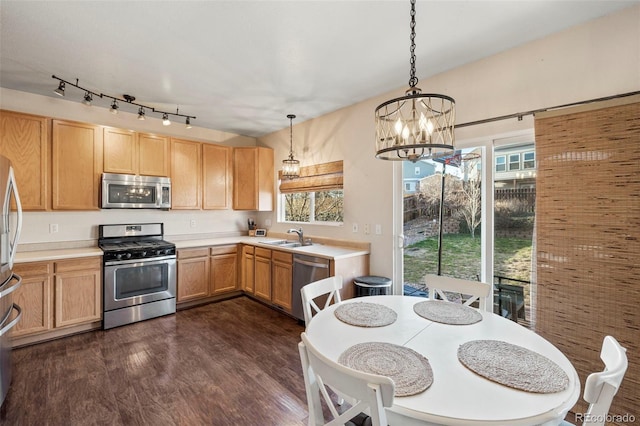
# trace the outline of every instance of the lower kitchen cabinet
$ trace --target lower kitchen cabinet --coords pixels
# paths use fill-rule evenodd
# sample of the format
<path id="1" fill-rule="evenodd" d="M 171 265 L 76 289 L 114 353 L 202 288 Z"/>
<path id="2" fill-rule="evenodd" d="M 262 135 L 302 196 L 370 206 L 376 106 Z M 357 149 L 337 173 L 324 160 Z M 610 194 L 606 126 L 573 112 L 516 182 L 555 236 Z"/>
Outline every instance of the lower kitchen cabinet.
<path id="1" fill-rule="evenodd" d="M 178 249 L 177 260 L 177 303 L 201 300 L 210 297 L 230 293 L 238 290 L 238 248 L 236 244 L 219 246 L 182 249 Z"/>
<path id="2" fill-rule="evenodd" d="M 178 278 L 177 289 L 177 303 L 207 297 L 209 294 L 209 271 L 210 267 L 209 258 L 209 248 L 197 248 L 195 249 L 182 249 L 178 250 L 177 259 L 177 274 Z"/>
<path id="3" fill-rule="evenodd" d="M 12 339 L 30 336 L 41 335 L 43 341 L 48 337 L 48 332 L 56 332 L 75 326 L 91 324 L 102 320 L 102 257 L 87 257 L 56 261 L 19 263 L 14 265 L 14 271 L 23 278 L 23 283 L 14 293 L 14 301 L 22 307 L 22 317 L 12 331 Z M 64 335 L 64 331 L 55 335 Z"/>
<path id="4" fill-rule="evenodd" d="M 237 245 L 228 245 L 226 246 L 212 247 L 210 250 L 210 294 L 214 295 L 236 290 L 238 286 L 237 275 L 238 256 L 237 255 Z"/>
<path id="5" fill-rule="evenodd" d="M 257 247 L 255 249 L 255 271 L 254 294 L 255 296 L 267 301 L 271 301 L 271 250 Z"/>
<path id="6" fill-rule="evenodd" d="M 272 303 L 278 307 L 286 311 L 291 312 L 292 308 L 292 275 L 293 277 L 292 267 L 293 257 L 291 253 L 276 250 L 272 250 Z"/>

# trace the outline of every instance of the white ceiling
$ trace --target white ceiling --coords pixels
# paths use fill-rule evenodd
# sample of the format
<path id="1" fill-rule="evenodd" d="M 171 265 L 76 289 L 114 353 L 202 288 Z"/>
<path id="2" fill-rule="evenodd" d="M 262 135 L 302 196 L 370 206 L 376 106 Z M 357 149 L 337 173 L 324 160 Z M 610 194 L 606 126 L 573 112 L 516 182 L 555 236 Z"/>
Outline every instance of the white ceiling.
<path id="1" fill-rule="evenodd" d="M 58 82 L 50 77 L 54 75 L 98 93 L 119 97 L 123 94 L 133 95 L 139 103 L 172 112 L 179 106 L 179 113 L 196 116 L 193 125 L 257 137 L 289 126 L 287 113 L 297 114 L 294 124 L 393 90 L 398 90 L 400 96 L 409 83 L 409 0 L 366 1 L 268 1 L 32 1 L 0 0 L 0 87 L 52 96 Z M 542 1 L 431 1 L 418 1 L 416 19 L 416 47 L 418 78 L 425 78 L 635 4 L 640 1 L 584 0 Z M 66 99 L 81 102 L 84 92 L 67 86 Z M 95 106 L 109 107 L 109 99 L 94 101 Z M 121 109 L 134 113 L 137 108 L 121 104 Z"/>

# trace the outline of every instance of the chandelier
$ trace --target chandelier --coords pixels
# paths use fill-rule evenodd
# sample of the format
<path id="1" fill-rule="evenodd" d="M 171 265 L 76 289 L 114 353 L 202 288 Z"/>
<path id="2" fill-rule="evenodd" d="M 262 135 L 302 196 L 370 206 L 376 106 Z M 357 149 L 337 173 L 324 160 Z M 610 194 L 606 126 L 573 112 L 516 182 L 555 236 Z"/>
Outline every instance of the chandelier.
<path id="1" fill-rule="evenodd" d="M 455 103 L 454 99 L 448 96 L 437 94 L 422 94 L 420 88 L 416 87 L 418 80 L 415 67 L 416 62 L 415 47 L 415 0 L 411 0 L 410 72 L 409 87 L 403 97 L 395 98 L 380 104 L 375 111 L 376 143 L 376 158 L 381 159 L 399 161 L 408 160 L 414 162 L 424 159 L 435 158 L 452 154 L 454 150 L 454 135 Z"/>
<path id="2" fill-rule="evenodd" d="M 292 120 L 297 117 L 292 114 L 286 115 L 290 120 L 290 148 L 289 157 L 283 161 L 282 176 L 289 179 L 299 177 L 300 169 L 300 164 L 299 160 L 294 159 L 293 153 L 292 124 Z"/>

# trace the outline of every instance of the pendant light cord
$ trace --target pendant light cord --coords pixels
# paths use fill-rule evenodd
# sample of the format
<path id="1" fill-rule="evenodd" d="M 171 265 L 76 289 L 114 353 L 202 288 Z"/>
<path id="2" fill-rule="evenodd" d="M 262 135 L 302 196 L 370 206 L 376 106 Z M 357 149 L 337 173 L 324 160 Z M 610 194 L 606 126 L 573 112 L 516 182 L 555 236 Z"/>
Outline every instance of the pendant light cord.
<path id="1" fill-rule="evenodd" d="M 416 35 L 415 30 L 416 23 L 415 18 L 416 13 L 415 8 L 416 0 L 411 0 L 411 23 L 410 21 L 411 33 L 410 38 L 411 42 L 410 51 L 411 55 L 410 60 L 410 75 L 409 84 L 410 88 L 415 88 L 418 82 L 418 78 L 416 76 L 416 62 L 415 47 L 416 49 L 415 39 Z"/>

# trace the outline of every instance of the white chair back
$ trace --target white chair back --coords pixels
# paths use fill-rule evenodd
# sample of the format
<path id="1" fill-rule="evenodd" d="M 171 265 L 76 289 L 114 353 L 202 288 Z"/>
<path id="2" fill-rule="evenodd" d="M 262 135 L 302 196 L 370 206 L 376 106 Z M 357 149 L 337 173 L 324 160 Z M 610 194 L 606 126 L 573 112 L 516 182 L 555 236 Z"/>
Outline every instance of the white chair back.
<path id="1" fill-rule="evenodd" d="M 363 372 L 345 367 L 323 356 L 308 340 L 305 333 L 302 333 L 299 349 L 303 372 L 309 410 L 309 426 L 329 425 L 333 426 L 342 425 L 362 412 L 367 411 L 371 417 L 372 426 L 387 426 L 385 407 L 390 407 L 393 403 L 395 390 L 393 381 L 388 377 Z M 327 391 L 326 386 L 350 397 L 352 404 L 351 408 L 339 414 Z M 331 421 L 325 423 L 320 396 L 321 394 L 333 417 Z"/>
<path id="2" fill-rule="evenodd" d="M 471 296 L 463 303 L 468 306 L 477 300 L 479 305 L 479 310 L 487 310 L 487 306 L 492 306 L 492 304 L 488 304 L 487 301 L 492 287 L 487 283 L 431 274 L 425 275 L 425 283 L 429 290 L 429 298 L 433 300 L 438 294 L 444 300 L 449 300 L 444 292 L 451 292 Z"/>
<path id="3" fill-rule="evenodd" d="M 340 291 L 343 286 L 343 281 L 342 276 L 338 275 L 316 281 L 306 285 L 301 288 L 301 293 L 305 325 L 309 324 L 314 314 L 331 305 L 332 301 L 335 303 L 340 303 L 341 301 Z M 322 309 L 315 303 L 314 299 L 323 295 L 327 295 L 327 298 Z"/>
<path id="4" fill-rule="evenodd" d="M 626 354 L 626 349 L 620 345 L 618 341 L 612 336 L 606 336 L 604 339 L 600 356 L 605 365 L 604 371 L 590 374 L 586 379 L 583 397 L 586 402 L 590 403 L 583 425 L 604 425 L 612 401 L 620 386 L 628 366 L 628 362 Z"/>

